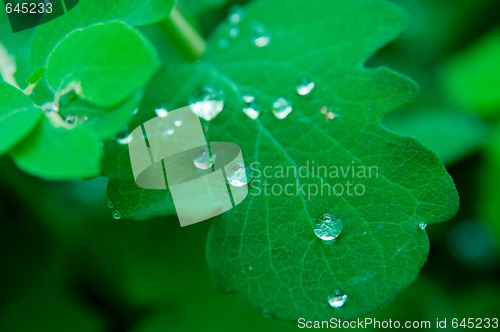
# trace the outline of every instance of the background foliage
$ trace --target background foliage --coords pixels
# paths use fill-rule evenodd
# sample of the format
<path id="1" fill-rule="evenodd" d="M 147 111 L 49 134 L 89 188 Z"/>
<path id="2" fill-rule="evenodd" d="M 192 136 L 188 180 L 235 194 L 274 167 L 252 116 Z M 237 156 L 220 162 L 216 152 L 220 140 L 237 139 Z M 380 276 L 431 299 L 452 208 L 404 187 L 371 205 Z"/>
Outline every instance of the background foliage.
<path id="1" fill-rule="evenodd" d="M 5 156 L 0 159 L 2 203 L 0 207 L 0 262 L 0 331 L 189 331 L 193 330 L 224 331 L 242 330 L 287 331 L 296 329 L 295 324 L 278 321 L 250 308 L 236 295 L 222 295 L 215 288 L 205 262 L 205 245 L 210 221 L 181 230 L 175 218 L 154 218 L 143 221 L 113 220 L 105 193 L 106 177 L 89 180 L 51 182 L 28 175 L 20 169 L 47 179 L 58 178 L 92 177 L 100 173 L 101 139 L 106 140 L 105 149 L 117 148 L 111 139 L 132 119 L 143 93 L 142 85 L 150 79 L 158 61 L 151 52 L 136 54 L 154 45 L 161 60 L 168 59 L 177 65 L 183 61 L 164 37 L 160 26 L 150 24 L 166 16 L 172 4 L 164 1 L 162 7 L 144 6 L 139 15 L 129 15 L 126 28 L 112 22 L 115 33 L 138 37 L 129 45 L 114 45 L 124 54 L 123 63 L 139 70 L 124 89 L 112 89 L 111 93 L 87 98 L 85 84 L 82 91 L 75 89 L 76 98 L 69 98 L 61 104 L 61 115 L 91 114 L 97 119 L 90 130 L 82 129 L 68 137 L 63 128 L 54 128 L 49 120 L 44 119 L 36 133 L 19 145 L 38 120 L 40 111 L 28 104 L 21 93 L 16 102 L 30 114 L 24 121 L 1 128 L 0 152 L 17 145 L 10 155 L 16 162 Z M 496 88 L 500 77 L 498 20 L 499 4 L 492 0 L 398 0 L 410 15 L 410 26 L 403 35 L 376 54 L 367 65 L 371 67 L 385 65 L 413 78 L 421 86 L 421 95 L 410 107 L 385 117 L 384 124 L 394 131 L 417 138 L 438 154 L 455 181 L 461 200 L 461 209 L 453 221 L 428 227 L 431 248 L 429 258 L 417 280 L 387 307 L 368 316 L 397 320 L 433 320 L 437 317 L 493 317 L 498 314 L 496 302 L 499 295 L 500 201 L 500 102 Z M 0 19 L 1 42 L 18 60 L 17 82 L 22 82 L 46 60 L 57 39 L 50 24 L 17 35 L 11 40 L 3 13 Z M 229 13 L 232 2 L 211 0 L 195 1 L 183 0 L 178 6 L 206 38 Z M 61 158 L 60 163 L 43 165 L 36 152 L 49 150 L 43 137 L 52 137 L 74 147 L 83 142 L 79 160 L 55 153 L 53 158 Z M 137 11 L 136 3 L 123 1 L 124 6 L 105 8 L 91 0 L 81 4 L 103 9 L 79 24 L 91 24 L 109 19 L 128 17 L 128 11 Z M 46 68 L 48 85 L 40 84 L 34 100 L 50 101 L 49 85 L 56 90 L 63 74 L 71 71 L 72 60 L 63 70 Z M 84 31 L 57 46 L 62 54 L 74 51 L 74 44 L 97 31 Z M 113 183 L 119 177 L 105 160 L 102 167 Z M 101 58 L 85 56 L 81 59 L 98 66 Z M 162 207 L 145 212 L 150 216 L 165 214 Z M 2 108 L 5 94 L 14 95 L 1 83 Z M 72 29 L 69 13 L 61 19 Z M 161 83 L 164 78 L 161 73 L 152 81 Z M 155 101 L 155 90 L 149 88 L 150 99 Z M 152 109 L 158 105 L 153 103 L 142 107 Z M 153 195 L 149 201 L 165 199 Z M 110 191 L 111 203 L 118 201 Z M 9 131 L 14 125 L 21 130 Z M 92 48 L 87 55 L 96 54 Z"/>

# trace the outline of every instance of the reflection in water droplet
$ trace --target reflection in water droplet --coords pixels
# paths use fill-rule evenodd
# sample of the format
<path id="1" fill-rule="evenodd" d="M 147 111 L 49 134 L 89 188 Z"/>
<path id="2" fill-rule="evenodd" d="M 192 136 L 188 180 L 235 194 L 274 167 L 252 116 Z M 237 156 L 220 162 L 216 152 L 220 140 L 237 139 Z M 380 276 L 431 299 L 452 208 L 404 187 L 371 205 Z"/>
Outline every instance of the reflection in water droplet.
<path id="1" fill-rule="evenodd" d="M 333 294 L 328 297 L 328 302 L 331 308 L 337 309 L 343 307 L 347 300 L 347 295 L 339 290 L 335 290 Z"/>
<path id="2" fill-rule="evenodd" d="M 234 186 L 239 187 L 243 186 L 249 183 L 252 175 L 250 169 L 246 168 L 245 169 L 245 164 L 242 162 L 237 162 L 232 165 L 231 165 L 227 171 L 227 179 L 230 184 Z"/>
<path id="3" fill-rule="evenodd" d="M 223 90 L 220 89 L 215 86 L 211 85 L 205 85 L 197 90 L 194 94 L 190 97 L 189 102 L 191 110 L 201 118 L 206 119 L 204 120 L 209 121 L 216 117 L 224 108 L 225 99 Z"/>
<path id="4" fill-rule="evenodd" d="M 117 220 L 121 219 L 122 215 L 120 211 L 116 210 L 115 209 L 112 213 L 112 217 L 116 220 Z"/>
<path id="5" fill-rule="evenodd" d="M 299 82 L 296 88 L 297 93 L 302 96 L 308 95 L 314 88 L 315 87 L 315 83 L 312 81 L 306 78 L 302 78 Z"/>
<path id="6" fill-rule="evenodd" d="M 284 119 L 291 113 L 293 109 L 291 101 L 288 100 L 282 97 L 279 97 L 273 104 L 273 113 L 277 119 Z"/>
<path id="7" fill-rule="evenodd" d="M 338 238 L 342 231 L 342 221 L 333 215 L 329 214 L 324 214 L 319 216 L 316 224 L 314 230 L 315 235 L 320 239 L 326 242 L 332 241 Z"/>
<path id="8" fill-rule="evenodd" d="M 155 110 L 156 115 L 162 118 L 164 118 L 168 116 L 168 111 L 165 107 L 161 107 L 156 109 Z"/>
<path id="9" fill-rule="evenodd" d="M 204 146 L 199 148 L 194 152 L 193 159 L 193 163 L 198 169 L 205 170 L 210 169 L 213 165 L 216 159 L 216 155 L 215 154 L 211 155 L 209 150 L 207 146 Z"/>
<path id="10" fill-rule="evenodd" d="M 418 226 L 420 230 L 421 229 L 422 230 L 426 230 L 427 226 L 428 225 L 424 222 L 420 222 Z"/>

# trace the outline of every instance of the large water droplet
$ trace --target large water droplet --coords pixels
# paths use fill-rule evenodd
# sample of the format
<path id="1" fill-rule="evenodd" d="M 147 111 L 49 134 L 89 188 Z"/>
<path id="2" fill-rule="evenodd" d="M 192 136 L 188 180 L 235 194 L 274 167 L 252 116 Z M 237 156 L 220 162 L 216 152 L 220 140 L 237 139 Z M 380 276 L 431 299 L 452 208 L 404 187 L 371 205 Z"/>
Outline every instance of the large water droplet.
<path id="1" fill-rule="evenodd" d="M 282 97 L 281 97 L 274 101 L 273 106 L 273 113 L 277 119 L 284 119 L 291 113 L 293 109 L 291 101 L 288 100 Z"/>
<path id="2" fill-rule="evenodd" d="M 245 164 L 242 162 L 237 162 L 230 166 L 230 167 L 227 172 L 227 179 L 230 184 L 234 186 L 239 187 L 243 186 L 249 183 L 251 178 L 251 170 L 246 168 L 245 169 Z"/>
<path id="3" fill-rule="evenodd" d="M 118 220 L 122 218 L 122 215 L 120 211 L 116 210 L 115 209 L 112 213 L 112 217 L 116 220 Z"/>
<path id="4" fill-rule="evenodd" d="M 193 112 L 201 118 L 206 119 L 204 120 L 209 121 L 216 117 L 224 108 L 224 91 L 212 85 L 205 85 L 197 90 L 190 98 L 189 101 L 190 107 Z"/>
<path id="5" fill-rule="evenodd" d="M 253 41 L 254 45 L 260 48 L 262 48 L 268 46 L 271 41 L 271 36 L 267 30 L 261 25 L 260 24 L 256 24 L 252 27 L 253 33 Z"/>
<path id="6" fill-rule="evenodd" d="M 340 308 L 346 303 L 347 299 L 347 295 L 339 290 L 335 290 L 333 294 L 328 297 L 328 302 L 331 307 L 336 309 Z"/>
<path id="7" fill-rule="evenodd" d="M 168 116 L 168 110 L 164 107 L 158 107 L 160 108 L 156 108 L 155 111 L 156 115 L 162 118 L 164 118 Z"/>
<path id="8" fill-rule="evenodd" d="M 261 111 L 261 107 L 260 104 L 255 101 L 255 97 L 249 94 L 242 95 L 242 99 L 245 104 L 243 110 L 243 111 L 249 118 L 254 120 L 257 119 Z"/>
<path id="9" fill-rule="evenodd" d="M 216 157 L 216 155 L 215 154 L 211 155 L 209 150 L 207 146 L 203 146 L 203 147 L 198 148 L 195 152 L 193 156 L 193 163 L 198 169 L 205 170 L 210 169 L 213 165 L 215 161 Z"/>
<path id="10" fill-rule="evenodd" d="M 342 221 L 333 215 L 329 214 L 324 214 L 319 216 L 316 224 L 314 230 L 315 235 L 321 240 L 329 242 L 334 240 L 341 234 L 342 230 Z"/>
<path id="11" fill-rule="evenodd" d="M 420 229 L 424 231 L 424 229 L 425 231 L 427 227 L 427 223 L 423 222 L 420 222 L 418 226 L 419 228 Z"/>
<path id="12" fill-rule="evenodd" d="M 296 88 L 297 93 L 302 96 L 308 95 L 314 88 L 315 87 L 315 83 L 312 81 L 306 78 L 302 78 L 297 85 Z"/>

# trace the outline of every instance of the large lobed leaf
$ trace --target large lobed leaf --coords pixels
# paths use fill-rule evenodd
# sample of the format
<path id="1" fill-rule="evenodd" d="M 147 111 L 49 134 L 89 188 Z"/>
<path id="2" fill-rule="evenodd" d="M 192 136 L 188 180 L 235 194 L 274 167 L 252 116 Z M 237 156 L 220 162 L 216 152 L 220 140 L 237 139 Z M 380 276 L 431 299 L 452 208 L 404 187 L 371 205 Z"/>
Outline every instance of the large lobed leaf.
<path id="1" fill-rule="evenodd" d="M 452 181 L 437 156 L 415 140 L 389 132 L 380 124 L 383 116 L 413 99 L 419 90 L 412 81 L 385 68 L 367 69 L 362 65 L 376 50 L 399 34 L 404 28 L 405 18 L 397 7 L 383 0 L 328 1 L 312 0 L 306 2 L 269 0 L 254 2 L 247 8 L 239 25 L 240 35 L 235 39 L 229 39 L 229 24 L 223 24 L 211 38 L 207 52 L 200 63 L 170 66 L 152 83 L 135 126 L 153 116 L 153 108 L 165 103 L 172 109 L 186 105 L 193 92 L 207 83 L 225 90 L 225 108 L 208 126 L 209 141 L 230 141 L 241 146 L 245 161 L 259 163 L 257 173 L 267 166 L 275 169 L 304 166 L 313 162 L 317 165 L 345 167 L 349 165 L 378 168 L 378 177 L 356 179 L 367 188 L 363 196 L 310 195 L 259 195 L 265 179 L 271 187 L 295 184 L 296 178 L 254 178 L 249 197 L 240 205 L 213 222 L 207 245 L 207 262 L 221 291 L 239 293 L 250 304 L 277 318 L 292 320 L 302 317 L 310 319 L 327 319 L 331 317 L 350 319 L 366 314 L 386 304 L 415 279 L 427 257 L 429 244 L 426 232 L 419 228 L 420 223 L 432 224 L 450 219 L 458 209 L 458 197 Z M 104 168 L 110 177 L 108 192 L 116 208 L 133 218 L 141 219 L 173 213 L 173 206 L 166 191 L 147 191 L 137 188 L 131 176 L 127 147 L 114 144 L 108 147 Z M 331 212 L 343 221 L 344 229 L 335 243 L 326 245 L 313 234 L 317 216 Z M 263 111 L 257 120 L 251 120 L 243 112 L 242 95 L 251 93 L 262 106 Z M 287 97 L 293 104 L 293 113 L 279 121 L 272 113 L 272 104 L 278 97 Z M 307 178 L 299 178 L 299 185 L 335 185 L 339 179 L 323 178 L 308 174 Z M 254 46 L 255 27 L 264 27 L 271 37 L 269 45 L 261 48 Z M 294 89 L 302 77 L 314 81 L 316 86 L 308 96 L 299 96 Z M 347 293 L 347 302 L 339 309 L 330 308 L 327 298 L 337 290 Z M 325 106 L 337 116 L 328 121 L 321 111 Z M 222 39 L 231 40 L 229 48 L 218 48 Z"/>

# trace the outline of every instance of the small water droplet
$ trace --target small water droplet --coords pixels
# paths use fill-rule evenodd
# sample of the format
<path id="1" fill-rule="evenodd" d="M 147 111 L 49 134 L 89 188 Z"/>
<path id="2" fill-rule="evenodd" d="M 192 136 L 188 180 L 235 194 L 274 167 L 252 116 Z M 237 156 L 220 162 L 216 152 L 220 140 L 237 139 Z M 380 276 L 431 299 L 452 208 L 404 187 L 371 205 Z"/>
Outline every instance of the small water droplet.
<path id="1" fill-rule="evenodd" d="M 221 39 L 218 44 L 219 48 L 223 49 L 227 49 L 230 45 L 229 40 L 225 39 Z"/>
<path id="2" fill-rule="evenodd" d="M 249 118 L 254 120 L 258 118 L 261 111 L 261 107 L 260 104 L 255 101 L 255 97 L 249 94 L 242 95 L 242 99 L 245 104 L 243 110 L 243 111 Z"/>
<path id="3" fill-rule="evenodd" d="M 113 209 L 114 207 L 114 205 L 111 200 L 108 199 L 107 204 L 108 208 Z"/>
<path id="4" fill-rule="evenodd" d="M 297 93 L 302 96 L 308 95 L 314 88 L 315 87 L 315 83 L 312 81 L 306 78 L 302 78 L 297 85 L 296 88 Z"/>
<path id="5" fill-rule="evenodd" d="M 42 109 L 48 113 L 50 113 L 55 112 L 55 113 L 59 112 L 59 105 L 55 102 L 50 102 L 42 105 Z"/>
<path id="6" fill-rule="evenodd" d="M 162 118 L 164 118 L 168 116 L 168 110 L 164 107 L 158 107 L 160 108 L 156 108 L 155 111 L 156 115 Z"/>
<path id="7" fill-rule="evenodd" d="M 182 120 L 178 119 L 174 121 L 174 125 L 177 127 L 178 127 L 182 126 L 183 122 Z"/>
<path id="8" fill-rule="evenodd" d="M 223 110 L 225 101 L 224 98 L 224 91 L 212 85 L 205 85 L 200 88 L 190 97 L 189 102 L 191 110 L 197 115 L 201 118 L 206 119 L 204 120 L 209 121 L 214 118 Z"/>
<path id="9" fill-rule="evenodd" d="M 204 146 L 199 148 L 194 152 L 193 159 L 193 163 L 198 169 L 205 170 L 210 169 L 213 165 L 215 161 L 216 157 L 216 155 L 215 154 L 211 155 L 209 150 L 207 146 Z"/>
<path id="10" fill-rule="evenodd" d="M 244 12 L 244 11 L 242 7 L 238 5 L 236 5 L 231 8 L 231 9 L 227 19 L 229 23 L 234 25 L 239 24 L 243 16 Z"/>
<path id="11" fill-rule="evenodd" d="M 316 224 L 314 230 L 315 235 L 320 239 L 324 241 L 329 242 L 334 240 L 338 238 L 342 231 L 342 221 L 333 215 L 329 214 L 324 214 L 319 216 Z"/>
<path id="12" fill-rule="evenodd" d="M 120 211 L 116 210 L 115 209 L 112 213 L 112 217 L 116 220 L 118 220 L 122 218 L 122 215 Z"/>
<path id="13" fill-rule="evenodd" d="M 130 143 L 133 139 L 132 135 L 125 130 L 124 130 L 117 136 L 116 137 L 116 141 L 118 144 L 125 145 Z"/>
<path id="14" fill-rule="evenodd" d="M 227 179 L 230 184 L 234 186 L 239 187 L 243 186 L 249 183 L 252 175 L 250 170 L 249 168 L 245 168 L 245 164 L 242 162 L 237 162 L 230 166 L 227 172 Z"/>
<path id="15" fill-rule="evenodd" d="M 139 111 L 138 107 L 137 109 L 136 107 L 133 111 L 132 109 L 132 115 L 137 115 L 137 114 Z"/>
<path id="16" fill-rule="evenodd" d="M 253 32 L 253 41 L 254 45 L 260 48 L 262 48 L 268 46 L 271 41 L 271 36 L 263 26 L 259 24 L 255 24 L 252 28 Z"/>
<path id="17" fill-rule="evenodd" d="M 249 272 L 250 271 L 254 270 L 253 269 L 253 268 L 250 264 L 248 267 Z"/>
<path id="18" fill-rule="evenodd" d="M 420 222 L 418 226 L 420 228 L 418 229 L 425 230 L 426 230 L 427 226 L 427 223 L 423 222 Z"/>
<path id="19" fill-rule="evenodd" d="M 240 34 L 240 30 L 238 29 L 240 28 L 234 27 L 229 30 L 229 36 L 234 39 L 238 37 Z"/>
<path id="20" fill-rule="evenodd" d="M 331 307 L 335 309 L 341 308 L 346 302 L 347 300 L 347 295 L 339 290 L 334 290 L 336 291 L 332 295 L 328 297 L 328 302 L 330 306 Z"/>
<path id="21" fill-rule="evenodd" d="M 281 97 L 274 101 L 273 106 L 273 113 L 277 119 L 284 119 L 291 113 L 293 109 L 291 101 L 288 100 L 282 97 Z"/>
<path id="22" fill-rule="evenodd" d="M 68 124 L 75 124 L 77 122 L 78 118 L 79 117 L 73 116 L 67 116 L 66 115 L 65 120 Z"/>

